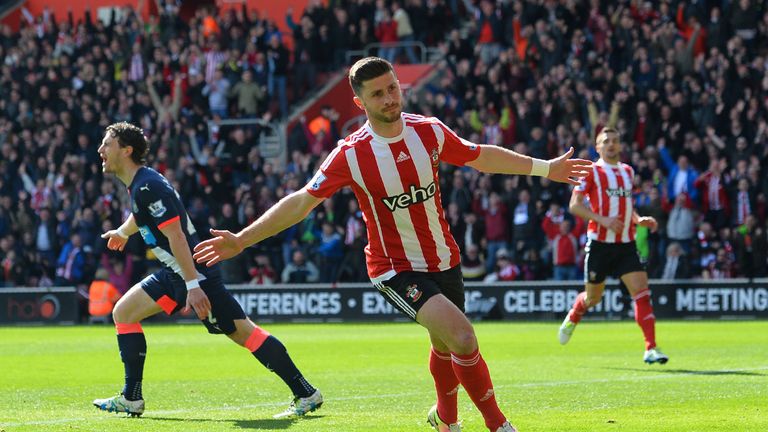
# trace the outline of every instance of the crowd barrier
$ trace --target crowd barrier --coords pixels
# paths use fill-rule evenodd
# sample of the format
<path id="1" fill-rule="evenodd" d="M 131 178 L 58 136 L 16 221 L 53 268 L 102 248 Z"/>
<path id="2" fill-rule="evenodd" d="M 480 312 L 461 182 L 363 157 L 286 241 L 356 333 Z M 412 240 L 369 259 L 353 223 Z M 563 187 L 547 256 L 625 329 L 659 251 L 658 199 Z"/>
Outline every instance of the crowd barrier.
<path id="1" fill-rule="evenodd" d="M 236 285 L 228 287 L 248 315 L 258 322 L 368 322 L 405 321 L 405 316 L 394 309 L 371 284 L 328 284 L 254 286 L 250 285 Z M 768 319 L 768 279 L 732 279 L 724 281 L 685 280 L 675 281 L 651 281 L 655 314 L 658 319 Z M 487 283 L 466 283 L 466 312 L 471 318 L 479 320 L 536 321 L 561 320 L 584 285 L 578 282 L 544 282 Z M 0 324 L 15 323 L 71 323 L 77 321 L 77 301 L 75 289 L 71 287 L 53 288 L 0 288 Z M 631 298 L 617 283 L 608 283 L 601 303 L 591 310 L 585 319 L 596 320 L 619 320 L 632 318 Z M 157 316 L 156 321 L 181 321 L 196 320 L 192 313 L 171 316 Z"/>

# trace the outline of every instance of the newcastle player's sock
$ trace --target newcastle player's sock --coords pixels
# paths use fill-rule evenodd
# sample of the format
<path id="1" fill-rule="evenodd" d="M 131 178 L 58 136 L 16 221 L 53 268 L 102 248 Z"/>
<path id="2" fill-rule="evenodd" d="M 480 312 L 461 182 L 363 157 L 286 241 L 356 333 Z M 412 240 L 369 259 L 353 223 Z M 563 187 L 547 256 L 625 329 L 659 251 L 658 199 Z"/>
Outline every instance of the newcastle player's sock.
<path id="1" fill-rule="evenodd" d="M 439 418 L 444 422 L 448 424 L 452 424 L 457 422 L 457 400 L 459 381 L 453 369 L 451 354 L 439 352 L 433 347 L 430 352 L 429 365 L 429 369 L 434 379 L 437 396 L 437 410 Z"/>
<path id="2" fill-rule="evenodd" d="M 587 311 L 587 307 L 585 302 L 586 296 L 586 292 L 580 292 L 577 297 L 572 308 L 569 313 L 569 320 L 575 324 L 578 324 L 582 317 Z"/>
<path id="3" fill-rule="evenodd" d="M 304 398 L 313 394 L 316 389 L 308 383 L 289 356 L 285 347 L 278 339 L 271 335 L 265 330 L 257 326 L 246 342 L 245 346 L 266 368 L 275 373 L 286 383 L 296 397 Z"/>
<path id="4" fill-rule="evenodd" d="M 145 361 L 147 348 L 145 336 L 140 323 L 133 323 L 129 324 L 115 323 L 117 331 L 117 338 L 121 359 L 124 364 L 125 376 L 125 385 L 122 392 L 127 400 L 136 400 L 143 399 L 142 392 L 142 387 L 143 369 Z"/>
<path id="5" fill-rule="evenodd" d="M 494 431 L 502 425 L 506 420 L 505 416 L 500 410 L 496 402 L 493 386 L 487 366 L 487 365 L 477 349 L 471 354 L 463 355 L 452 353 L 453 369 L 457 377 L 466 391 L 473 403 L 477 407 L 484 419 L 486 426 L 489 430 Z"/>
<path id="6" fill-rule="evenodd" d="M 637 323 L 641 328 L 644 335 L 646 350 L 656 347 L 655 334 L 655 317 L 651 303 L 650 290 L 646 288 L 639 292 L 633 297 L 635 309 L 635 319 Z"/>

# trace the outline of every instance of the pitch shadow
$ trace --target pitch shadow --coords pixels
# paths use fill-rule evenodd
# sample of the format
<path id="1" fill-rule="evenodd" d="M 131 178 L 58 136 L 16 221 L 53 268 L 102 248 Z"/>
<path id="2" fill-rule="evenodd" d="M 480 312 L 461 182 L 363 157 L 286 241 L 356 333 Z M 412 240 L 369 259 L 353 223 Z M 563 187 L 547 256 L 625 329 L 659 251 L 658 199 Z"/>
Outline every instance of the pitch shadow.
<path id="1" fill-rule="evenodd" d="M 180 418 L 168 417 L 142 417 L 144 421 L 176 422 L 205 423 L 231 423 L 235 426 L 242 429 L 261 430 L 283 430 L 287 429 L 294 423 L 299 421 L 304 422 L 324 417 L 315 415 L 308 417 L 304 417 L 300 419 L 293 418 L 277 419 L 256 419 L 252 420 L 232 419 L 189 418 L 189 417 Z"/>
<path id="2" fill-rule="evenodd" d="M 620 370 L 651 373 L 660 373 L 686 375 L 719 376 L 727 375 L 742 376 L 759 376 L 761 377 L 768 376 L 768 374 L 748 371 L 730 370 L 702 370 L 680 369 L 673 369 L 662 367 L 652 369 L 646 368 L 631 368 L 611 367 L 607 367 L 604 369 Z"/>

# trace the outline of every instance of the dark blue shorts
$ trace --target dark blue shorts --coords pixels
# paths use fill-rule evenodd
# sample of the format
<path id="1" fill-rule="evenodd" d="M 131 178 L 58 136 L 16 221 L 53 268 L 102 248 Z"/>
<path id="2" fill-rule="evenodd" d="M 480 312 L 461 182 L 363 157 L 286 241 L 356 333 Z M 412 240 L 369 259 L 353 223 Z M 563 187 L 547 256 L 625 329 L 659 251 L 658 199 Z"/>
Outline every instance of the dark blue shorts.
<path id="1" fill-rule="evenodd" d="M 200 281 L 200 285 L 210 301 L 212 320 L 207 317 L 202 321 L 210 334 L 224 334 L 228 335 L 234 333 L 236 329 L 234 321 L 240 319 L 245 319 L 246 315 L 240 305 L 224 286 L 219 274 L 211 272 L 206 279 Z M 187 291 L 185 282 L 179 275 L 172 271 L 164 268 L 147 277 L 139 283 L 143 289 L 168 315 L 172 315 L 183 308 L 186 304 Z"/>

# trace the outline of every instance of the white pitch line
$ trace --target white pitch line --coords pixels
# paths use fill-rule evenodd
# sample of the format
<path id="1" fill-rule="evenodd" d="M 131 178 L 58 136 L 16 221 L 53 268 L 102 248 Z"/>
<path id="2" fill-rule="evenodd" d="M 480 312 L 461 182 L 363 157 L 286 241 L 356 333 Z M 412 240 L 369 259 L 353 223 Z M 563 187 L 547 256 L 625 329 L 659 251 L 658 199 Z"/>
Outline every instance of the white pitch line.
<path id="1" fill-rule="evenodd" d="M 496 386 L 497 389 L 523 387 L 521 388 L 544 387 L 549 387 L 603 383 L 640 381 L 670 379 L 712 375 L 754 371 L 768 370 L 768 365 L 760 367 L 718 370 L 710 371 L 695 371 L 664 374 L 662 368 L 659 375 L 643 376 L 630 376 L 598 379 L 555 381 L 517 384 Z M 228 406 L 213 408 L 201 408 L 166 410 L 152 410 L 150 415 L 145 418 L 152 420 L 152 417 L 165 415 L 225 411 L 237 411 L 255 408 L 270 407 L 276 407 L 285 405 L 284 401 L 232 406 Z M 104 421 L 111 420 L 120 414 L 107 413 L 100 417 L 85 417 L 50 420 L 30 421 L 4 424 L 0 423 L 0 427 L 12 427 L 61 424 L 86 421 Z M 365 395 L 363 396 L 346 396 L 333 398 L 332 400 L 341 401 L 375 399 L 396 398 L 419 395 L 424 391 L 399 393 Z"/>

